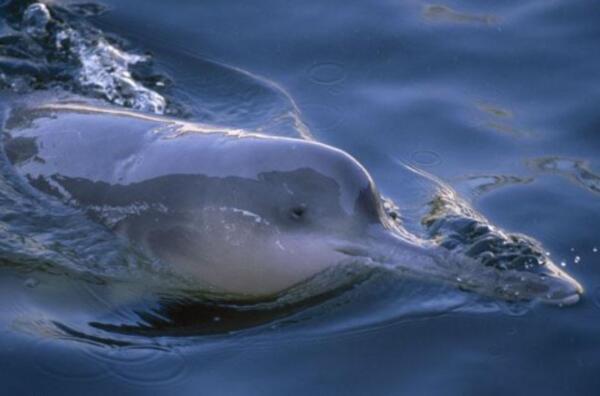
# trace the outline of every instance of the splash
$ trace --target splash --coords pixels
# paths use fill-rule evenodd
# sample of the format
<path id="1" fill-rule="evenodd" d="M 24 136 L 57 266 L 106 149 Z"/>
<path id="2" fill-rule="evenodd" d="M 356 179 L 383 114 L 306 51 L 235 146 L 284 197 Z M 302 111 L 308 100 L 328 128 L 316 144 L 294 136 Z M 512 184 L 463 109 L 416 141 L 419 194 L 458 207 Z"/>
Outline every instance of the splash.
<path id="1" fill-rule="evenodd" d="M 454 265 L 456 273 L 455 283 L 460 287 L 511 301 L 530 300 L 538 300 L 560 305 L 569 305 L 579 301 L 579 295 L 583 290 L 579 284 L 552 262 L 539 242 L 525 235 L 505 231 L 493 225 L 461 198 L 447 185 L 422 171 L 417 171 L 438 185 L 438 192 L 429 203 L 429 213 L 422 219 L 422 223 L 430 239 L 447 251 L 447 261 Z"/>
<path id="2" fill-rule="evenodd" d="M 106 37 L 102 32 L 85 22 L 81 15 L 87 16 L 101 10 L 78 6 L 73 7 L 22 2 L 13 1 L 2 7 L 6 14 L 11 29 L 0 38 L 0 87 L 20 93 L 57 86 L 84 95 L 103 99 L 113 104 L 155 114 L 177 114 L 176 106 L 165 98 L 164 90 L 168 82 L 165 76 L 156 75 L 152 70 L 152 60 L 150 56 L 126 51 L 118 41 Z"/>

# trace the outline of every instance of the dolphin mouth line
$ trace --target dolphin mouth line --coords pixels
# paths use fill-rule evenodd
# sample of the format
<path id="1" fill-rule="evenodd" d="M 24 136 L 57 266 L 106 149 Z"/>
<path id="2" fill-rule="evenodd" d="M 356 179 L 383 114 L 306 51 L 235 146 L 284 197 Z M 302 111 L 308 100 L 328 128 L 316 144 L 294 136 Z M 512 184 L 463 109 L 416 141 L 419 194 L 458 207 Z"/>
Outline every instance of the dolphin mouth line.
<path id="1" fill-rule="evenodd" d="M 350 246 L 343 246 L 341 247 L 336 247 L 334 250 L 337 252 L 347 256 L 358 258 L 372 258 L 372 256 L 366 249 L 358 247 Z"/>
<path id="2" fill-rule="evenodd" d="M 573 305 L 580 301 L 584 293 L 584 289 L 582 285 L 577 281 L 571 277 L 567 274 L 561 271 L 557 277 L 563 284 L 571 287 L 573 289 L 570 291 L 561 293 L 557 293 L 553 296 L 551 295 L 542 300 L 542 302 L 553 305 L 564 306 Z"/>
<path id="3" fill-rule="evenodd" d="M 542 302 L 546 303 L 546 304 L 562 306 L 567 306 L 576 304 L 581 298 L 581 293 L 579 292 L 574 292 L 574 293 L 564 297 L 558 298 L 543 299 Z"/>
<path id="4" fill-rule="evenodd" d="M 373 264 L 379 264 L 382 268 L 387 267 L 387 264 L 393 263 L 393 255 L 399 247 L 394 247 L 391 254 L 382 254 L 375 251 L 372 246 L 371 248 L 358 245 L 349 245 L 344 245 L 335 247 L 334 250 L 335 251 L 348 257 L 348 258 L 355 259 L 365 260 Z"/>

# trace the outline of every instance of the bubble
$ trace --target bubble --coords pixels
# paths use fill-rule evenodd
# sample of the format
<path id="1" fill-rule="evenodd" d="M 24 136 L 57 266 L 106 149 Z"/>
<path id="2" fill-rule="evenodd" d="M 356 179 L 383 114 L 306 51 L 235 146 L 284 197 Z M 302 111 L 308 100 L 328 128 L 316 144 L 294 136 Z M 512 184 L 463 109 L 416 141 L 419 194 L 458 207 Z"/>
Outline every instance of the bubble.
<path id="1" fill-rule="evenodd" d="M 39 3 L 33 3 L 25 11 L 23 15 L 23 23 L 28 34 L 34 37 L 41 38 L 47 35 L 47 26 L 51 19 L 50 13 L 46 5 Z"/>
<path id="2" fill-rule="evenodd" d="M 598 252 L 598 248 L 597 247 L 593 247 L 592 250 L 592 252 L 597 253 Z"/>
<path id="3" fill-rule="evenodd" d="M 572 261 L 576 264 L 578 264 L 581 260 L 580 256 L 575 256 L 574 260 Z"/>
<path id="4" fill-rule="evenodd" d="M 331 85 L 336 84 L 341 82 L 345 79 L 347 75 L 344 66 L 338 63 L 332 62 L 325 62 L 321 63 L 317 63 L 311 66 L 308 70 L 308 74 L 311 80 L 315 83 L 325 85 Z"/>

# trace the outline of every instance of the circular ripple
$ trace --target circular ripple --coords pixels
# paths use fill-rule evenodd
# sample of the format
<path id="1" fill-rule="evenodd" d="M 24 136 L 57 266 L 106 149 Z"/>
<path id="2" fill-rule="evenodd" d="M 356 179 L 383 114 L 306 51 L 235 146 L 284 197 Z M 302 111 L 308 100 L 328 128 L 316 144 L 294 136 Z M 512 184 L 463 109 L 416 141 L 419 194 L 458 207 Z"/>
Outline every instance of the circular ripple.
<path id="1" fill-rule="evenodd" d="M 112 360 L 110 371 L 125 381 L 141 385 L 154 385 L 171 383 L 180 380 L 183 376 L 185 365 L 184 357 L 177 351 L 164 348 L 143 346 L 145 347 L 134 347 L 122 348 L 118 350 L 119 355 Z"/>
<path id="2" fill-rule="evenodd" d="M 159 352 L 155 348 L 149 347 L 135 347 L 135 353 L 128 353 L 134 347 L 113 348 L 99 347 L 97 348 L 89 348 L 85 349 L 85 353 L 89 355 L 92 359 L 105 362 L 111 364 L 117 363 L 124 364 L 143 364 L 156 358 L 156 356 Z"/>
<path id="3" fill-rule="evenodd" d="M 441 161 L 441 157 L 436 153 L 432 151 L 424 150 L 419 150 L 421 151 L 416 151 L 411 154 L 411 161 L 416 164 L 422 166 L 431 166 L 438 165 Z"/>
<path id="4" fill-rule="evenodd" d="M 101 378 L 109 374 L 108 368 L 102 363 L 90 357 L 85 351 L 86 346 L 82 346 L 78 344 L 67 341 L 57 340 L 44 340 L 33 344 L 34 352 L 36 356 L 36 365 L 42 373 L 61 379 L 68 380 L 78 380 L 87 381 Z"/>
<path id="5" fill-rule="evenodd" d="M 317 63 L 313 65 L 309 68 L 307 72 L 309 76 L 311 81 L 318 84 L 327 85 L 331 85 L 336 84 L 341 82 L 346 79 L 347 74 L 345 69 L 343 65 L 337 63 L 331 62 L 325 62 L 321 63 Z"/>
<path id="6" fill-rule="evenodd" d="M 328 88 L 328 92 L 332 95 L 334 96 L 338 96 L 344 93 L 343 86 L 339 86 L 335 85 Z"/>

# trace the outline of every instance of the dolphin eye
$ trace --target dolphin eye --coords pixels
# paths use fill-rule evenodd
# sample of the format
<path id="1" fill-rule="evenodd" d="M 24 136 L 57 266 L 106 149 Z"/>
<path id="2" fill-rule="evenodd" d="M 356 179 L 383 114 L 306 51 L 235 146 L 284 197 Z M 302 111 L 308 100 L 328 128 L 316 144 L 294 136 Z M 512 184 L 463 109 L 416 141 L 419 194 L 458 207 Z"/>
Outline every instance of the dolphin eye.
<path id="1" fill-rule="evenodd" d="M 303 205 L 293 207 L 290 211 L 290 215 L 292 219 L 297 220 L 301 220 L 305 215 L 306 211 L 306 207 Z"/>

